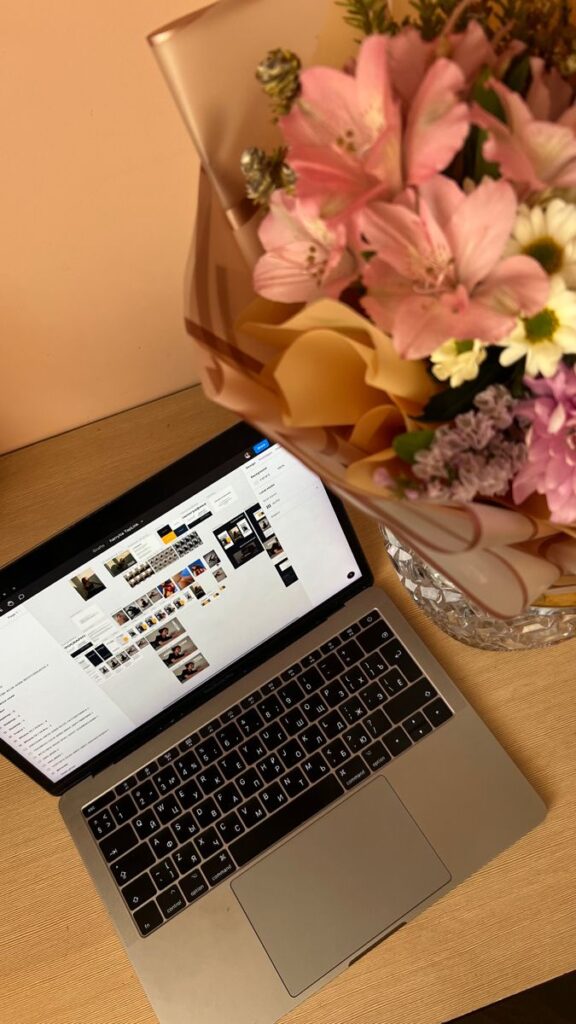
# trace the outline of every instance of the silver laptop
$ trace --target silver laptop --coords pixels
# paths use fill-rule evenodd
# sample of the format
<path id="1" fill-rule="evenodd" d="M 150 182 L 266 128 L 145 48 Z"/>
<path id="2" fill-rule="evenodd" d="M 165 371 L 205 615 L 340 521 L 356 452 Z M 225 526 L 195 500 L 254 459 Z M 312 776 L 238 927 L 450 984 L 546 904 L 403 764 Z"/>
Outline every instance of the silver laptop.
<path id="1" fill-rule="evenodd" d="M 240 424 L 0 572 L 0 684 L 1 752 L 56 796 L 68 828 L 162 1024 L 271 1024 L 544 818 L 544 804 L 372 577 L 344 510 L 314 475 L 276 444 Z"/>

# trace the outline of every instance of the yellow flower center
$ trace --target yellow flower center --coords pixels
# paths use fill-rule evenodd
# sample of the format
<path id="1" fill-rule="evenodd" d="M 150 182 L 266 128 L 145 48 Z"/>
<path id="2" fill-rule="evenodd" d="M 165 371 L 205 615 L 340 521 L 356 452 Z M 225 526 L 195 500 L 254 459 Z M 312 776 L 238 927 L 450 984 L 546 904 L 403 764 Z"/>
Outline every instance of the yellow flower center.
<path id="1" fill-rule="evenodd" d="M 530 318 L 524 318 L 524 325 L 526 338 L 531 344 L 535 344 L 546 341 L 552 340 L 556 331 L 560 325 L 557 315 L 553 310 L 547 308 Z"/>
<path id="2" fill-rule="evenodd" d="M 461 355 L 469 352 L 473 350 L 474 346 L 474 341 L 470 339 L 460 340 L 455 341 L 455 350 L 457 355 Z"/>
<path id="3" fill-rule="evenodd" d="M 545 236 L 537 239 L 524 248 L 524 254 L 531 257 L 537 261 L 548 274 L 554 274 L 559 272 L 562 267 L 563 261 L 563 250 L 553 238 L 549 236 Z"/>

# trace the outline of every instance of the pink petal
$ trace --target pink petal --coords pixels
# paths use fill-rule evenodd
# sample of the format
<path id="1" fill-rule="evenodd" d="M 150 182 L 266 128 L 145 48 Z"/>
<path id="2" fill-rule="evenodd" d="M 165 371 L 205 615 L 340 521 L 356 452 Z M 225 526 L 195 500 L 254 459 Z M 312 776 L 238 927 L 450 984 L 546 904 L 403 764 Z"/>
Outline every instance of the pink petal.
<path id="1" fill-rule="evenodd" d="M 414 28 L 406 28 L 388 40 L 389 67 L 395 90 L 405 103 L 411 103 L 421 84 L 425 74 L 434 59 L 434 44 L 423 40 L 419 31 Z"/>
<path id="2" fill-rule="evenodd" d="M 337 298 L 354 277 L 354 263 L 348 253 L 337 255 L 332 261 L 333 267 L 328 275 L 319 283 L 308 273 L 306 261 L 309 251 L 309 241 L 299 241 L 264 254 L 257 262 L 253 278 L 255 291 L 264 298 L 283 303 L 304 302 L 312 302 L 326 295 Z"/>
<path id="3" fill-rule="evenodd" d="M 572 89 L 554 67 L 550 72 L 546 71 L 545 64 L 542 58 L 532 57 L 530 61 L 532 76 L 532 81 L 526 98 L 526 102 L 535 119 L 547 121 L 556 121 L 569 105 L 572 97 Z"/>
<path id="4" fill-rule="evenodd" d="M 547 186 L 537 175 L 527 154 L 520 140 L 511 132 L 509 128 L 498 119 L 485 111 L 476 104 L 472 104 L 471 111 L 471 117 L 472 123 L 488 131 L 488 138 L 483 147 L 483 154 L 486 160 L 497 163 L 503 176 L 512 181 L 524 184 L 532 191 L 543 190 Z"/>
<path id="5" fill-rule="evenodd" d="M 439 227 L 444 231 L 449 221 L 466 199 L 465 194 L 454 181 L 443 175 L 439 174 L 422 184 L 418 190 L 420 195 L 425 201 L 431 214 L 435 219 Z"/>
<path id="6" fill-rule="evenodd" d="M 487 276 L 499 259 L 510 236 L 516 215 L 517 201 L 511 186 L 505 182 L 486 179 L 460 204 L 445 230 L 455 258 L 459 280 L 471 291 L 477 283 Z"/>
<path id="7" fill-rule="evenodd" d="M 296 155 L 290 157 L 290 163 L 297 176 L 297 194 L 300 199 L 312 199 L 317 202 L 324 216 L 335 216 L 353 201 L 374 188 L 375 179 L 365 172 L 361 164 L 347 155 L 329 147 L 301 147 L 296 151 Z"/>
<path id="8" fill-rule="evenodd" d="M 356 138 L 361 128 L 355 79 L 349 75 L 331 68 L 323 67 L 313 67 L 301 73 L 301 95 L 289 113 L 280 119 L 279 123 L 283 136 L 290 147 L 295 148 L 299 146 L 324 146 L 333 144 L 338 137 L 345 135 L 346 131 L 353 131 Z"/>
<path id="9" fill-rule="evenodd" d="M 377 326 L 390 333 L 393 328 L 396 315 L 403 302 L 413 294 L 411 282 L 401 275 L 397 274 L 375 256 L 371 261 L 364 275 L 364 283 L 368 289 L 368 293 L 361 301 L 362 306 Z"/>
<path id="10" fill-rule="evenodd" d="M 477 21 L 471 21 L 462 34 L 451 37 L 452 49 L 451 58 L 462 70 L 468 81 L 472 81 L 484 66 L 492 67 L 495 61 L 495 53 L 482 28 Z"/>
<path id="11" fill-rule="evenodd" d="M 397 130 L 400 125 L 400 114 L 398 104 L 393 93 L 388 67 L 388 36 L 372 35 L 363 42 L 358 55 L 356 71 L 357 100 L 360 113 L 372 130 L 374 138 L 383 131 L 389 129 Z"/>
<path id="12" fill-rule="evenodd" d="M 447 166 L 461 147 L 469 131 L 469 118 L 467 105 L 458 101 L 458 93 L 464 88 L 465 80 L 462 71 L 451 61 L 439 58 L 430 68 L 419 88 L 408 116 L 405 145 L 407 172 L 407 179 L 410 184 L 419 184 Z"/>
<path id="13" fill-rule="evenodd" d="M 360 214 L 361 230 L 368 240 L 369 244 L 376 249 L 380 257 L 398 273 L 413 281 L 415 277 L 424 276 L 432 254 L 435 261 L 448 263 L 451 255 L 445 236 L 429 215 L 427 221 L 402 205 L 386 203 L 375 203 Z"/>
<path id="14" fill-rule="evenodd" d="M 488 341 L 499 339 L 511 330 L 514 321 L 472 301 L 462 302 L 457 292 L 439 299 L 413 295 L 403 303 L 394 322 L 393 341 L 397 352 L 406 359 L 425 358 L 448 339 L 478 337 Z"/>
<path id="15" fill-rule="evenodd" d="M 502 261 L 475 291 L 475 298 L 501 313 L 516 316 L 532 316 L 545 306 L 549 293 L 549 278 L 543 269 L 535 260 L 523 255 L 517 255 Z"/>
<path id="16" fill-rule="evenodd" d="M 539 178 L 551 186 L 560 187 L 574 187 L 576 183 L 576 139 L 570 127 L 542 122 L 533 122 L 524 130 L 524 141 L 527 153 Z"/>

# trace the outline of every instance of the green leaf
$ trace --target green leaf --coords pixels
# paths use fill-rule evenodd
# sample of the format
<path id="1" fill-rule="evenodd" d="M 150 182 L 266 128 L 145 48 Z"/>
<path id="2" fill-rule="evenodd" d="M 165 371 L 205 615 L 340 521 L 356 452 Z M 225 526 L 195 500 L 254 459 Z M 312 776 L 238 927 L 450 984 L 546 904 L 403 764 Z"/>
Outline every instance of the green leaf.
<path id="1" fill-rule="evenodd" d="M 475 102 L 487 112 L 505 123 L 506 119 L 504 108 L 500 99 L 495 90 L 486 85 L 491 73 L 489 69 L 485 69 L 479 76 L 472 88 L 471 93 L 471 100 Z"/>
<path id="2" fill-rule="evenodd" d="M 435 431 L 428 429 L 406 432 L 395 437 L 393 444 L 394 452 L 404 461 L 411 464 L 413 463 L 418 452 L 430 447 L 435 435 Z"/>
<path id="3" fill-rule="evenodd" d="M 474 397 L 491 385 L 497 383 L 508 383 L 512 375 L 511 370 L 499 365 L 499 350 L 488 350 L 487 358 L 480 366 L 478 375 L 475 380 L 466 382 L 457 388 L 449 388 L 433 396 L 425 407 L 421 420 L 425 422 L 437 422 L 450 421 L 460 414 L 471 410 L 474 406 Z"/>
<path id="4" fill-rule="evenodd" d="M 504 83 L 512 90 L 524 96 L 526 96 L 532 77 L 529 54 L 522 54 L 512 61 L 504 78 Z"/>

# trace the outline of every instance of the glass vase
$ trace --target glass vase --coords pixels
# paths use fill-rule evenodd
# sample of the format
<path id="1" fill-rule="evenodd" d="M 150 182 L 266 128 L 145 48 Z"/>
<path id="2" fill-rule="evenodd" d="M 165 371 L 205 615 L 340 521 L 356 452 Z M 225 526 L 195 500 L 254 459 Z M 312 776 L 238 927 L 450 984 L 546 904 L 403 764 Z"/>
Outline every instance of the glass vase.
<path id="1" fill-rule="evenodd" d="M 494 651 L 518 651 L 554 645 L 576 636 L 576 593 L 573 605 L 558 607 L 532 605 L 521 614 L 506 620 L 494 618 L 477 606 L 444 576 L 425 562 L 419 555 L 401 541 L 388 528 L 381 526 L 387 552 L 400 580 L 416 604 L 448 635 L 461 642 L 478 649 Z"/>

